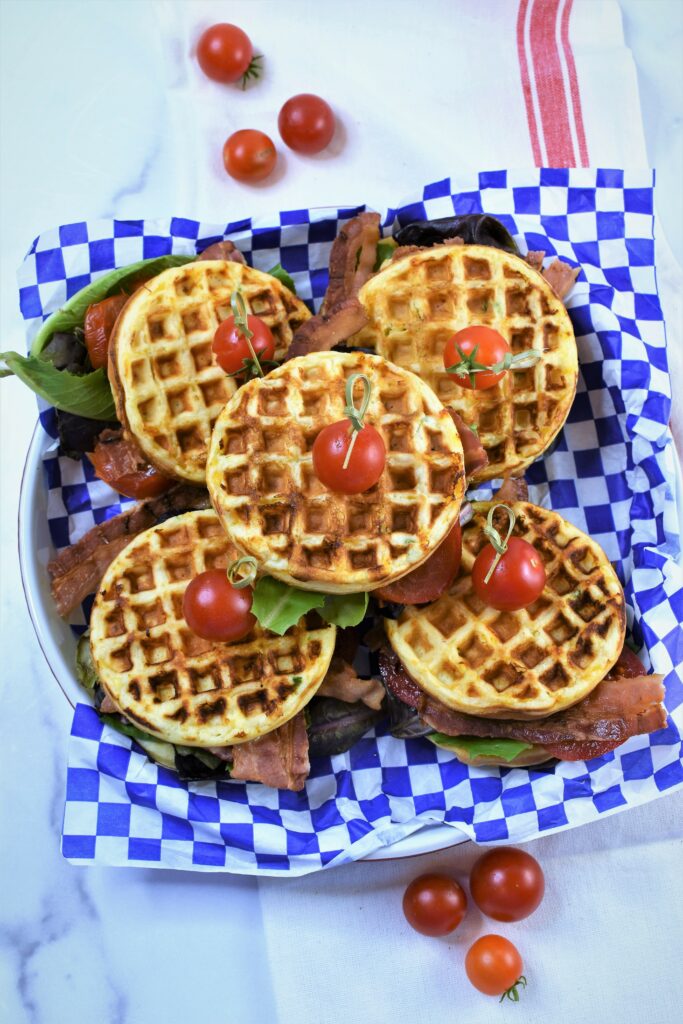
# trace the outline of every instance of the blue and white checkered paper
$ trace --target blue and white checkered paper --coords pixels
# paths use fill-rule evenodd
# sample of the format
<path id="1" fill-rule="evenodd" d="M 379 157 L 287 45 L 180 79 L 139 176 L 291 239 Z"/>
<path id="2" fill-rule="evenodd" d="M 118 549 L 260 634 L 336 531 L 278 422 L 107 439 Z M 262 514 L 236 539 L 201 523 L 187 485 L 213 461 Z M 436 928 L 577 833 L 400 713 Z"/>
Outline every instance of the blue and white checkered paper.
<path id="1" fill-rule="evenodd" d="M 581 368 L 577 397 L 558 443 L 527 472 L 532 500 L 557 510 L 598 541 L 615 564 L 626 588 L 630 626 L 645 646 L 654 669 L 666 676 L 668 728 L 652 736 L 637 736 L 614 752 L 585 763 L 560 763 L 537 769 L 470 768 L 425 740 L 398 741 L 381 729 L 369 733 L 346 754 L 314 760 L 306 789 L 298 794 L 235 781 L 184 784 L 172 773 L 149 762 L 136 745 L 104 725 L 86 703 L 76 707 L 69 753 L 62 853 L 72 861 L 296 875 L 358 859 L 433 822 L 449 822 L 480 843 L 520 842 L 650 800 L 683 784 L 680 731 L 683 726 L 683 581 L 677 565 L 678 527 L 673 495 L 674 463 L 668 428 L 670 393 L 664 327 L 654 268 L 653 176 L 646 172 L 542 169 L 533 171 L 480 173 L 474 181 L 443 180 L 425 187 L 419 199 L 382 213 L 385 228 L 417 218 L 487 212 L 503 221 L 524 249 L 542 249 L 582 268 L 568 303 L 577 338 Z M 70 224 L 38 237 L 19 272 L 21 307 L 32 337 L 43 318 L 100 273 L 139 259 L 172 252 L 194 254 L 215 240 L 230 237 L 254 266 L 266 270 L 279 261 L 293 275 L 299 295 L 316 308 L 325 292 L 330 244 L 341 226 L 360 209 L 293 210 L 271 218 L 215 226 L 181 218 L 158 221 L 104 221 Z M 44 462 L 50 530 L 57 550 L 121 509 L 120 499 L 95 478 L 90 465 L 58 457 L 55 446 L 47 443 Z M 45 430 L 54 438 L 52 413 L 40 413 Z"/>

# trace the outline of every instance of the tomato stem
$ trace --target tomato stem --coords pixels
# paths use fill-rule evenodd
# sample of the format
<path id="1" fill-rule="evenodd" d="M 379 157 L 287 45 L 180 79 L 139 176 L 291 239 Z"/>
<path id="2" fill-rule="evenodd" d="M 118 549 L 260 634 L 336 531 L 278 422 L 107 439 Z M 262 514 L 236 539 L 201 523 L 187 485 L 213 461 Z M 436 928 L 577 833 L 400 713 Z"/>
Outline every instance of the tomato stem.
<path id="1" fill-rule="evenodd" d="M 236 589 L 242 589 L 252 584 L 256 578 L 258 567 L 256 559 L 251 556 L 242 556 L 233 562 L 227 569 L 227 577 L 232 586 Z M 246 566 L 246 571 L 245 575 L 238 578 L 236 574 Z"/>
<path id="2" fill-rule="evenodd" d="M 501 995 L 499 1002 L 503 1002 L 506 997 L 512 1001 L 518 1002 L 520 997 L 519 998 L 518 986 L 527 987 L 527 980 L 525 976 L 521 975 L 514 984 Z"/>
<path id="3" fill-rule="evenodd" d="M 445 368 L 448 372 L 460 377 L 469 376 L 471 386 L 475 388 L 475 374 L 484 372 L 493 373 L 505 372 L 509 369 L 523 369 L 534 365 L 541 357 L 541 353 L 533 348 L 513 355 L 509 351 L 500 362 L 489 365 L 477 362 L 476 357 L 479 346 L 477 344 L 469 354 L 465 353 L 459 345 L 457 351 L 461 358 L 459 362 Z"/>
<path id="4" fill-rule="evenodd" d="M 263 377 L 264 375 L 259 359 L 251 342 L 254 332 L 249 329 L 248 322 L 248 315 L 244 298 L 240 290 L 236 289 L 231 295 L 230 301 L 236 328 L 244 338 L 249 349 L 258 376 Z"/>
<path id="5" fill-rule="evenodd" d="M 254 54 L 246 70 L 241 77 L 240 81 L 242 90 L 246 89 L 247 84 L 250 79 L 257 80 L 259 79 L 262 73 L 263 69 L 261 62 L 263 59 L 263 55 L 258 54 Z"/>
<path id="6" fill-rule="evenodd" d="M 350 375 L 347 381 L 345 394 L 346 402 L 344 412 L 351 422 L 352 432 L 351 440 L 342 467 L 347 470 L 358 433 L 363 429 L 363 420 L 369 404 L 371 395 L 371 386 L 369 378 L 363 373 L 355 373 Z M 355 384 L 359 380 L 363 383 L 363 394 L 359 408 L 355 408 L 353 396 Z"/>
<path id="7" fill-rule="evenodd" d="M 495 557 L 484 579 L 484 583 L 488 584 L 494 572 L 502 557 L 506 552 L 508 548 L 508 543 L 517 518 L 515 512 L 505 504 L 495 504 L 490 508 L 487 518 L 487 523 L 483 530 L 484 533 L 488 538 L 496 553 Z M 500 534 L 493 524 L 493 517 L 497 509 L 502 509 L 508 514 L 508 528 L 506 537 L 503 541 Z"/>

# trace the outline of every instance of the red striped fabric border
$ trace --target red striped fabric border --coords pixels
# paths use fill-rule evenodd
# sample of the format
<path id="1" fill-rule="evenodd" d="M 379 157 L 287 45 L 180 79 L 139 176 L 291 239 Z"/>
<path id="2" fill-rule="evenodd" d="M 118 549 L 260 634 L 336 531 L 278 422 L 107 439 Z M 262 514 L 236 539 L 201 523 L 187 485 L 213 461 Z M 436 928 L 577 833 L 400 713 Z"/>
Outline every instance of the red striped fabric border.
<path id="1" fill-rule="evenodd" d="M 533 156 L 536 166 L 554 166 L 558 167 L 589 166 L 589 162 L 575 62 L 569 40 L 569 24 L 573 0 L 520 0 L 517 19 L 517 44 L 521 78 Z"/>

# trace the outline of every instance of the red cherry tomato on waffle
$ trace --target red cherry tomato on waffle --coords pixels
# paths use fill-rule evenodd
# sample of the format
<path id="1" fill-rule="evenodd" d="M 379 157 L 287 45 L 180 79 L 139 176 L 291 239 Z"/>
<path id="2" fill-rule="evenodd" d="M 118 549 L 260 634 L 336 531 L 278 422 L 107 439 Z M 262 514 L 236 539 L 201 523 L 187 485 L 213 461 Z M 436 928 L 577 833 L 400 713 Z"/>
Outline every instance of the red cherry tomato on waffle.
<path id="1" fill-rule="evenodd" d="M 515 946 L 501 935 L 489 934 L 481 937 L 469 948 L 465 960 L 465 968 L 467 976 L 473 986 L 486 995 L 501 996 L 514 989 L 518 981 L 522 980 L 522 984 L 526 986 L 526 980 L 522 978 L 523 964 L 521 956 Z"/>
<path id="2" fill-rule="evenodd" d="M 481 325 L 473 325 L 460 330 L 449 338 L 444 349 L 444 367 L 448 369 L 466 361 L 469 356 L 475 364 L 490 367 L 500 363 L 510 352 L 509 345 L 499 332 L 489 327 Z M 453 379 L 462 387 L 472 390 L 484 390 L 495 386 L 502 378 L 506 371 L 501 370 L 497 372 L 478 371 L 470 375 L 452 373 Z"/>
<path id="3" fill-rule="evenodd" d="M 472 569 L 472 582 L 475 593 L 488 605 L 500 611 L 512 611 L 524 608 L 533 603 L 543 591 L 546 581 L 546 574 L 542 559 L 534 547 L 526 541 L 517 537 L 511 537 L 507 544 L 507 550 L 501 557 L 488 582 L 485 579 L 497 554 L 492 544 L 487 543 L 477 556 Z"/>
<path id="4" fill-rule="evenodd" d="M 206 571 L 197 576 L 188 584 L 183 597 L 183 614 L 188 625 L 193 632 L 204 639 L 222 642 L 231 642 L 239 640 L 246 636 L 254 627 L 256 620 L 251 611 L 253 592 L 251 587 L 236 588 L 229 580 L 225 570 L 217 569 Z"/>
<path id="5" fill-rule="evenodd" d="M 233 83 L 243 79 L 245 84 L 248 77 L 258 77 L 258 66 L 254 62 L 253 45 L 246 33 L 237 26 L 227 23 L 218 23 L 205 30 L 197 43 L 197 60 L 202 70 L 210 79 L 223 83 Z"/>
<path id="6" fill-rule="evenodd" d="M 462 537 L 460 523 L 456 524 L 438 548 L 420 566 L 398 580 L 373 592 L 374 596 L 385 601 L 408 605 L 419 605 L 433 602 L 446 592 L 459 572 L 462 552 Z"/>
<path id="7" fill-rule="evenodd" d="M 314 154 L 325 148 L 331 142 L 335 128 L 334 115 L 328 103 L 320 97 L 313 94 L 303 93 L 291 97 L 281 108 L 278 119 L 278 126 L 281 137 L 288 147 L 302 154 Z"/>
<path id="8" fill-rule="evenodd" d="M 346 494 L 358 494 L 366 491 L 376 484 L 383 472 L 386 459 L 386 449 L 380 433 L 372 425 L 365 425 L 358 431 L 348 464 L 344 469 L 344 464 L 353 434 L 351 420 L 345 419 L 324 427 L 315 439 L 312 450 L 313 465 L 316 476 L 329 490 Z"/>
<path id="9" fill-rule="evenodd" d="M 271 174 L 276 164 L 277 153 L 271 138 L 261 131 L 250 129 L 243 129 L 232 134 L 226 141 L 223 148 L 223 158 L 225 169 L 230 176 L 242 182 L 251 183 L 263 180 Z"/>
<path id="10" fill-rule="evenodd" d="M 212 346 L 213 351 L 220 366 L 229 374 L 236 374 L 252 368 L 253 358 L 246 337 L 235 321 L 235 316 L 229 316 L 217 328 Z M 259 361 L 273 360 L 275 353 L 275 343 L 272 333 L 266 323 L 258 317 L 248 314 L 247 321 L 248 329 L 254 334 L 249 341 Z"/>
<path id="11" fill-rule="evenodd" d="M 455 930 L 463 920 L 467 909 L 467 899 L 464 891 L 457 881 L 441 874 L 425 874 L 413 880 L 406 889 L 403 899 L 403 910 L 407 921 L 414 929 L 422 934 L 432 936 L 443 936 Z"/>
<path id="12" fill-rule="evenodd" d="M 501 922 L 510 922 L 525 919 L 537 909 L 543 898 L 545 887 L 544 874 L 536 859 L 524 851 L 513 848 L 498 848 L 487 851 L 474 863 L 470 878 L 470 889 L 472 897 L 479 908 L 487 916 Z"/>

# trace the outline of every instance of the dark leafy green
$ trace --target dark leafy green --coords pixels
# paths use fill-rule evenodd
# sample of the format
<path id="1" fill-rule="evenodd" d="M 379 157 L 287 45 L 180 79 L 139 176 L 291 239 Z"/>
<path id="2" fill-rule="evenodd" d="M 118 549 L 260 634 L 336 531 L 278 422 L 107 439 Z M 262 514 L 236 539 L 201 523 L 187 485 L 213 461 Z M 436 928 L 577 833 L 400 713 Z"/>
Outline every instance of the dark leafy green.
<path id="1" fill-rule="evenodd" d="M 84 417 L 58 409 L 56 415 L 58 433 L 60 444 L 60 454 L 79 461 L 86 452 L 93 452 L 98 435 L 105 429 L 116 429 L 119 425 L 117 420 L 99 420 Z"/>
<path id="2" fill-rule="evenodd" d="M 455 737 L 436 732 L 431 732 L 428 738 L 437 745 L 457 752 L 461 750 L 471 757 L 483 756 L 499 758 L 509 762 L 513 760 L 523 751 L 531 749 L 532 744 L 505 738 L 484 738 L 459 736 Z"/>
<path id="3" fill-rule="evenodd" d="M 58 370 L 52 363 L 35 356 L 26 357 L 14 352 L 0 353 L 0 377 L 15 375 L 38 395 L 56 408 L 91 419 L 108 420 L 117 418 L 110 386 L 104 370 L 100 369 L 83 375 L 76 375 L 65 370 Z"/>
<path id="4" fill-rule="evenodd" d="M 407 705 L 393 694 L 390 689 L 385 686 L 386 695 L 385 702 L 389 724 L 389 730 L 392 736 L 401 739 L 415 738 L 428 735 L 432 731 L 431 727 L 424 723 L 415 709 Z"/>
<path id="5" fill-rule="evenodd" d="M 80 376 L 92 368 L 87 363 L 88 359 L 87 351 L 83 342 L 75 332 L 57 332 L 51 338 L 40 355 L 42 359 L 49 362 L 59 371 L 65 370 Z"/>
<path id="6" fill-rule="evenodd" d="M 266 273 L 276 278 L 295 295 L 297 294 L 295 283 L 289 273 L 278 263 Z"/>
<path id="7" fill-rule="evenodd" d="M 394 238 L 398 245 L 432 246 L 457 236 L 462 238 L 465 243 L 491 246 L 519 256 L 519 249 L 513 237 L 499 220 L 487 214 L 469 214 L 464 216 L 439 218 L 434 220 L 417 220 L 405 225 L 395 232 Z"/>
<path id="8" fill-rule="evenodd" d="M 370 708 L 361 702 L 348 703 L 331 698 L 318 697 L 312 700 L 307 707 L 307 728 L 309 739 L 309 752 L 311 757 L 329 756 L 347 751 L 371 728 L 381 719 L 382 712 Z"/>

